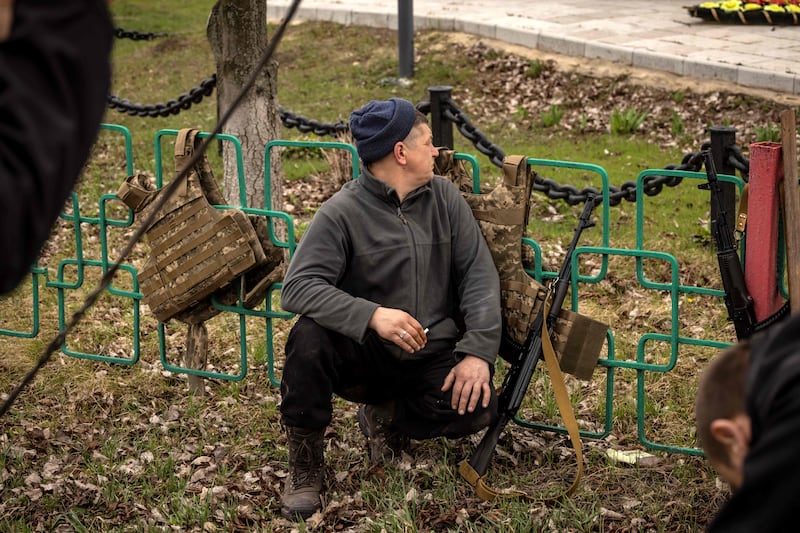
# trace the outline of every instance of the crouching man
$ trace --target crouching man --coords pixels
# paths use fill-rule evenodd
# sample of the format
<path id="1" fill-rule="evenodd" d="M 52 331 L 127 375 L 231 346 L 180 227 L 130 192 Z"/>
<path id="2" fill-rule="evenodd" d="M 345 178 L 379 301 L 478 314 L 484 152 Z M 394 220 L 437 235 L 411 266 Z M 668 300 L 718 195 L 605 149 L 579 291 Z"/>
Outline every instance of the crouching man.
<path id="1" fill-rule="evenodd" d="M 400 453 L 410 440 L 443 436 L 456 439 L 479 431 L 497 418 L 497 401 L 492 384 L 493 366 L 501 335 L 500 293 L 498 275 L 487 246 L 467 203 L 450 180 L 433 175 L 434 158 L 438 155 L 426 117 L 405 100 L 395 98 L 385 101 L 372 101 L 351 114 L 350 127 L 362 165 L 362 173 L 324 203 L 305 232 L 289 266 L 282 291 L 282 308 L 300 315 L 287 340 L 281 386 L 281 418 L 288 436 L 289 472 L 281 502 L 281 513 L 289 519 L 306 518 L 320 509 L 324 475 L 324 431 L 332 419 L 332 394 L 359 404 L 358 423 L 368 442 L 372 462 L 379 462 Z"/>

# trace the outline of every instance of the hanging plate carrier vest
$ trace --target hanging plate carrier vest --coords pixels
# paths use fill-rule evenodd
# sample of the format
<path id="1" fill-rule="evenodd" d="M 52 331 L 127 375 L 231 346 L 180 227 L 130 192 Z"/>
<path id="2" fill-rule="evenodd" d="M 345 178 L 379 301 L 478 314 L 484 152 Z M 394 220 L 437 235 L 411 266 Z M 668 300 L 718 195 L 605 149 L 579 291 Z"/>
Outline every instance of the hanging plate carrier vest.
<path id="1" fill-rule="evenodd" d="M 198 324 L 221 312 L 212 304 L 211 296 L 224 305 L 232 305 L 241 297 L 246 308 L 262 302 L 270 284 L 281 279 L 282 252 L 270 242 L 264 217 L 248 216 L 238 209 L 217 210 L 212 205 L 226 205 L 205 154 L 188 172 L 184 181 L 162 207 L 145 234 L 151 253 L 145 265 L 137 275 L 144 302 L 161 323 L 173 318 L 191 324 Z M 147 207 L 164 188 L 156 191 L 145 175 L 128 177 L 118 191 L 117 196 L 138 214 L 146 213 Z M 186 128 L 179 131 L 175 144 L 175 162 L 176 176 L 190 160 L 199 141 L 198 130 Z"/>
<path id="2" fill-rule="evenodd" d="M 451 180 L 459 189 L 472 210 L 491 252 L 500 279 L 503 332 L 499 355 L 511 363 L 515 362 L 546 294 L 545 287 L 525 272 L 523 265 L 523 240 L 529 219 L 531 195 L 535 174 L 528 164 L 525 156 L 513 155 L 505 157 L 503 163 L 503 177 L 493 189 L 477 194 L 473 193 L 472 177 L 462 160 L 455 159 L 455 151 L 441 148 L 435 162 L 435 173 Z M 562 370 L 584 380 L 590 379 L 606 337 L 607 325 L 569 310 L 562 308 L 552 334 L 552 342 Z"/>

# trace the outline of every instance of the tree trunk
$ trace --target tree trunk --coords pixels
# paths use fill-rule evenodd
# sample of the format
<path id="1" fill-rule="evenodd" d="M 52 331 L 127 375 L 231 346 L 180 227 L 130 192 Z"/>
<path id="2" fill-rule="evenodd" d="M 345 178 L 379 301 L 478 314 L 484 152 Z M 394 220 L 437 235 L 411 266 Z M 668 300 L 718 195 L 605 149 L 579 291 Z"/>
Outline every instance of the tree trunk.
<path id="1" fill-rule="evenodd" d="M 187 324 L 186 345 L 183 364 L 186 368 L 190 368 L 198 370 L 205 370 L 207 361 L 208 345 L 208 334 L 204 322 Z M 198 396 L 203 396 L 205 393 L 205 386 L 204 377 L 192 374 L 188 374 L 187 378 L 189 391 Z"/>
<path id="2" fill-rule="evenodd" d="M 207 35 L 215 56 L 217 81 L 218 116 L 225 114 L 246 81 L 250 77 L 267 46 L 266 13 L 266 0 L 218 0 L 212 9 L 207 26 Z M 264 159 L 264 148 L 267 142 L 279 137 L 281 126 L 277 101 L 277 63 L 273 60 L 259 74 L 255 85 L 245 96 L 224 127 L 223 132 L 235 136 L 241 141 L 245 181 L 246 206 L 265 208 Z M 223 143 L 224 195 L 229 205 L 241 205 L 235 151 L 231 143 Z M 271 208 L 277 210 L 282 209 L 282 192 L 279 153 L 271 156 Z"/>
<path id="3" fill-rule="evenodd" d="M 279 154 L 271 154 L 271 203 L 267 204 L 265 197 L 264 152 L 266 143 L 279 137 L 281 126 L 277 101 L 277 63 L 273 59 L 258 75 L 255 84 L 245 95 L 221 131 L 241 140 L 244 178 L 244 195 L 240 190 L 236 150 L 231 142 L 223 142 L 223 189 L 226 203 L 230 205 L 282 210 L 282 186 Z M 218 117 L 224 116 L 256 68 L 267 46 L 266 0 L 218 0 L 212 8 L 207 25 L 207 34 L 216 62 Z M 208 343 L 205 325 L 190 325 L 187 337 L 186 365 L 190 368 L 205 368 Z M 189 375 L 189 391 L 201 394 L 204 390 L 202 377 Z M 281 234 L 278 230 L 278 238 L 284 238 Z"/>

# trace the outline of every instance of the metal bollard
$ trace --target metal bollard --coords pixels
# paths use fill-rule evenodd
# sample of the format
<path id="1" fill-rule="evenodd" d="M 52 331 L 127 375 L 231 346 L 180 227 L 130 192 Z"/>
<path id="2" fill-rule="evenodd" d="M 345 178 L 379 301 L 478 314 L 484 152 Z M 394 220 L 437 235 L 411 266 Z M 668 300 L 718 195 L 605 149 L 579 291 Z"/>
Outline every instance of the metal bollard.
<path id="1" fill-rule="evenodd" d="M 711 150 L 714 160 L 714 164 L 719 174 L 736 175 L 736 169 L 728 162 L 727 153 L 727 148 L 735 144 L 736 140 L 736 128 L 727 126 L 713 126 L 709 128 L 710 134 Z M 728 227 L 735 228 L 736 222 L 735 217 L 737 212 L 736 193 L 735 187 L 732 183 L 722 182 L 720 184 L 722 192 L 722 204 L 724 207 Z M 711 205 L 711 220 L 717 220 L 717 208 L 714 202 Z M 711 235 L 715 234 L 714 228 L 711 228 Z"/>
<path id="2" fill-rule="evenodd" d="M 453 149 L 454 145 L 453 138 L 453 125 L 449 118 L 447 118 L 444 112 L 448 102 L 451 98 L 452 90 L 452 86 L 432 86 L 428 88 L 430 103 L 431 126 L 433 137 L 433 142 L 435 146 Z"/>

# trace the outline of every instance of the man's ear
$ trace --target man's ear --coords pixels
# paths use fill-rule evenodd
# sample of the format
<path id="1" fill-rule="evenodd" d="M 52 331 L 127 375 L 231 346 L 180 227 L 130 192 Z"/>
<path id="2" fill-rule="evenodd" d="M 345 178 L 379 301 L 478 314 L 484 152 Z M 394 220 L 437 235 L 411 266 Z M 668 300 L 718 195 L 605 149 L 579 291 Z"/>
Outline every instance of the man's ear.
<path id="1" fill-rule="evenodd" d="M 393 152 L 396 159 L 400 164 L 405 164 L 406 160 L 406 150 L 405 146 L 402 142 L 398 141 L 394 146 Z"/>
<path id="2" fill-rule="evenodd" d="M 751 436 L 750 418 L 746 414 L 735 415 L 732 419 L 726 418 L 719 418 L 712 421 L 710 427 L 712 437 L 725 446 L 727 457 L 716 458 L 712 463 L 722 479 L 728 482 L 734 492 L 739 490 L 743 482 L 745 458 L 748 452 Z"/>
<path id="3" fill-rule="evenodd" d="M 723 418 L 719 418 L 712 421 L 710 425 L 711 434 L 715 439 L 729 447 L 741 449 L 747 449 L 749 442 L 749 433 L 742 425 L 731 419 Z"/>

